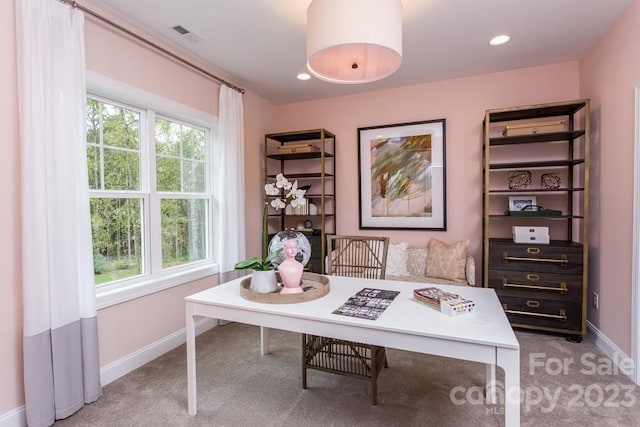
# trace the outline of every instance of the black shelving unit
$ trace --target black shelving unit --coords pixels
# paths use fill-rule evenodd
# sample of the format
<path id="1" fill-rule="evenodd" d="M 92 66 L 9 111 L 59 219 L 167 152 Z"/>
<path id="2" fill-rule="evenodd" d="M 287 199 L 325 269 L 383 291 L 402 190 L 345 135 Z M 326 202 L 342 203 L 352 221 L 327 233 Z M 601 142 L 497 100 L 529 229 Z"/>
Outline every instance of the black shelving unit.
<path id="1" fill-rule="evenodd" d="M 326 252 L 326 234 L 335 234 L 336 226 L 336 217 L 335 148 L 336 138 L 334 134 L 324 129 L 307 130 L 266 134 L 264 144 L 264 159 L 265 183 L 274 182 L 277 174 L 282 173 L 291 181 L 298 180 L 298 186 L 311 185 L 305 196 L 309 204 L 316 206 L 316 211 L 298 212 L 277 211 L 269 206 L 267 218 L 268 235 L 271 236 L 277 232 L 288 229 L 297 229 L 308 221 L 312 223 L 311 229 L 304 227 L 303 232 L 311 242 L 312 254 L 306 269 L 318 273 L 324 273 L 324 263 Z M 270 202 L 271 197 L 265 197 L 265 203 Z"/>
<path id="2" fill-rule="evenodd" d="M 585 99 L 573 101 L 486 110 L 483 126 L 483 286 L 495 288 L 512 326 L 563 333 L 579 341 L 586 332 L 588 268 L 590 101 Z M 560 216 L 515 216 L 508 213 L 508 197 L 535 195 L 537 205 L 562 211 Z M 551 239 L 549 244 L 515 243 L 512 234 L 512 226 L 548 227 Z M 527 171 L 533 180 L 526 188 L 510 188 L 505 178 L 508 171 Z M 538 178 L 551 172 L 560 178 L 561 184 L 554 188 L 545 188 Z M 564 129 L 545 132 L 538 127 L 541 121 L 562 121 Z M 509 135 L 506 130 L 509 125 L 531 125 L 529 134 Z"/>

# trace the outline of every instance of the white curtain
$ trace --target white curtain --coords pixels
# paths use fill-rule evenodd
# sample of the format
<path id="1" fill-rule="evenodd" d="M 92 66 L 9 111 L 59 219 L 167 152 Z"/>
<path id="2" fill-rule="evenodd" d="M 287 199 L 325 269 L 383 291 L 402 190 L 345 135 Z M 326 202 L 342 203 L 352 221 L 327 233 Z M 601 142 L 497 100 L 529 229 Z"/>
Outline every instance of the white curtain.
<path id="1" fill-rule="evenodd" d="M 244 140 L 243 103 L 241 93 L 223 84 L 220 89 L 219 102 L 219 147 L 218 166 L 221 172 L 217 175 L 217 192 L 219 199 L 220 231 L 219 248 L 221 272 L 233 270 L 235 263 L 245 258 L 245 216 Z"/>
<path id="2" fill-rule="evenodd" d="M 96 309 L 94 288 L 85 140 L 85 84 L 84 13 L 52 0 L 16 0 L 19 105 L 21 146 L 22 244 L 24 334 L 23 340 L 25 401 L 27 421 L 30 427 L 49 426 L 57 419 L 68 417 L 87 403 L 97 400 L 102 394 L 99 375 Z"/>

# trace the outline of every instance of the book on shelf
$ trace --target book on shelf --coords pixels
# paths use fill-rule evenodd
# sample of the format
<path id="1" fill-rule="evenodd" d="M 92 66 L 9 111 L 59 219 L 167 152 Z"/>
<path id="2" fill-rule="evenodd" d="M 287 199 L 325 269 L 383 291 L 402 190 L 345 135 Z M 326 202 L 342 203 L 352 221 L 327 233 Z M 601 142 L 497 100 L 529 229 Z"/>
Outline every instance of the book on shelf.
<path id="1" fill-rule="evenodd" d="M 450 316 L 454 316 L 475 311 L 476 307 L 475 302 L 471 300 L 454 293 L 448 292 L 436 287 L 428 287 L 426 288 L 414 289 L 413 294 L 415 299 L 441 312 Z"/>

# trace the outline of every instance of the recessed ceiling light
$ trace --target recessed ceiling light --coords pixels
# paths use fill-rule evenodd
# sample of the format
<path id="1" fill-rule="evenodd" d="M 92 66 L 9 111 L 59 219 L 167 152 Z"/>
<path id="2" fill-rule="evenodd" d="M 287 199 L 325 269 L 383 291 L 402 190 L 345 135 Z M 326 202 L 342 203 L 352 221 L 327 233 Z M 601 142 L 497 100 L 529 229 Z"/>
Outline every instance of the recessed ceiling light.
<path id="1" fill-rule="evenodd" d="M 297 75 L 297 79 L 302 80 L 308 80 L 312 77 L 307 73 L 301 73 Z"/>
<path id="2" fill-rule="evenodd" d="M 488 43 L 492 46 L 496 46 L 504 44 L 510 41 L 511 37 L 508 35 L 500 35 L 493 37 Z"/>

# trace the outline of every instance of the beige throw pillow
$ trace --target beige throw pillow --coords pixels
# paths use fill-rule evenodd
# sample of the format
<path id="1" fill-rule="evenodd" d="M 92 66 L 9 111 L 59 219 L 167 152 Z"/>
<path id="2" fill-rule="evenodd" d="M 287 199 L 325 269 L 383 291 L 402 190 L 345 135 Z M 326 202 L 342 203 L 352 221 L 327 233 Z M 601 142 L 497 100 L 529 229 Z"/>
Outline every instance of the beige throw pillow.
<path id="1" fill-rule="evenodd" d="M 467 282 L 466 277 L 466 259 L 469 240 L 460 241 L 450 245 L 437 239 L 431 239 L 428 244 L 427 251 L 426 276 L 450 280 L 458 282 Z"/>
<path id="2" fill-rule="evenodd" d="M 408 242 L 402 242 L 396 245 L 390 244 L 388 248 L 386 271 L 386 276 L 405 276 L 409 275 L 407 266 L 408 256 Z"/>

